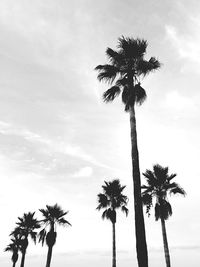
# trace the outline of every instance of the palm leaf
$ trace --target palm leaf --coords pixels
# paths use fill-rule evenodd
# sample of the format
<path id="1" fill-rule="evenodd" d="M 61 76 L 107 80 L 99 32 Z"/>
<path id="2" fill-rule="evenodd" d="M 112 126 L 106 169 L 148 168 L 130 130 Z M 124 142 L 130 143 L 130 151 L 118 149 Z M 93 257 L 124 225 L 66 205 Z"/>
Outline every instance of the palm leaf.
<path id="1" fill-rule="evenodd" d="M 152 204 L 152 198 L 151 194 L 146 193 L 142 193 L 142 201 L 143 205 L 147 205 Z"/>
<path id="2" fill-rule="evenodd" d="M 36 242 L 37 233 L 35 232 L 31 232 L 30 235 L 32 239 L 34 242 L 35 244 Z"/>
<path id="3" fill-rule="evenodd" d="M 110 220 L 111 222 L 115 223 L 116 221 L 116 211 L 111 209 L 110 207 L 108 210 L 107 208 L 107 210 L 103 212 L 102 217 L 104 220 L 105 218 Z"/>
<path id="4" fill-rule="evenodd" d="M 9 244 L 4 250 L 5 252 L 9 251 L 10 252 L 11 251 L 12 253 L 14 248 L 12 244 Z"/>
<path id="5" fill-rule="evenodd" d="M 116 77 L 119 72 L 119 69 L 116 67 L 112 65 L 106 64 L 104 65 L 99 65 L 94 69 L 100 72 L 99 73 L 97 77 L 99 81 L 104 81 L 110 83 L 112 83 Z"/>
<path id="6" fill-rule="evenodd" d="M 177 186 L 169 190 L 171 191 L 168 193 L 173 194 L 180 194 L 184 196 L 186 195 L 186 193 L 184 189 L 177 185 Z"/>
<path id="7" fill-rule="evenodd" d="M 61 217 L 58 221 L 58 223 L 65 226 L 66 225 L 70 225 L 71 227 L 71 225 L 66 219 L 62 218 Z"/>
<path id="8" fill-rule="evenodd" d="M 106 208 L 109 204 L 110 202 L 108 198 L 105 194 L 100 194 L 102 193 L 98 194 L 98 200 L 99 204 L 97 208 L 95 209 L 99 210 L 103 208 Z"/>
<path id="9" fill-rule="evenodd" d="M 118 48 L 122 50 L 126 58 L 135 58 L 135 59 L 143 57 L 143 56 L 146 52 L 146 49 L 148 45 L 147 41 L 142 39 L 137 38 L 137 39 L 130 38 L 126 38 L 123 36 L 118 39 Z"/>
<path id="10" fill-rule="evenodd" d="M 128 82 L 126 77 L 121 77 L 123 78 L 118 79 L 115 84 L 116 84 L 116 86 L 122 87 L 126 86 Z"/>
<path id="11" fill-rule="evenodd" d="M 176 174 L 172 174 L 168 177 L 168 181 L 170 181 L 178 175 Z"/>
<path id="12" fill-rule="evenodd" d="M 122 213 L 123 211 L 126 215 L 127 216 L 128 216 L 128 212 L 129 212 L 128 208 L 125 206 L 123 206 L 121 207 Z"/>
<path id="13" fill-rule="evenodd" d="M 156 177 L 155 177 L 153 172 L 150 170 L 146 170 L 145 174 L 144 172 L 143 175 L 145 178 L 147 182 L 148 186 L 156 186 L 157 185 L 157 181 Z"/>
<path id="14" fill-rule="evenodd" d="M 153 202 L 152 197 L 152 195 L 148 193 L 145 192 L 145 194 L 143 191 L 142 196 L 143 197 L 141 197 L 143 205 L 147 206 L 146 207 L 146 212 L 148 215 L 149 217 L 150 215 L 150 210 L 152 206 L 152 200 Z"/>
<path id="15" fill-rule="evenodd" d="M 125 105 L 125 111 L 128 111 L 129 109 L 128 101 L 129 101 L 130 94 L 130 90 L 128 86 L 124 86 L 122 93 L 122 101 Z"/>
<path id="16" fill-rule="evenodd" d="M 115 86 L 111 87 L 111 88 L 104 92 L 103 97 L 104 101 L 106 102 L 110 102 L 114 100 L 116 96 L 117 96 L 119 95 L 121 90 L 120 89 L 118 86 Z"/>
<path id="17" fill-rule="evenodd" d="M 38 235 L 39 235 L 39 242 L 43 243 L 42 244 L 42 246 L 43 246 L 47 233 L 45 229 L 45 228 L 41 230 Z"/>
<path id="18" fill-rule="evenodd" d="M 108 48 L 107 47 L 106 54 L 107 56 L 112 65 L 116 66 L 120 66 L 119 67 L 124 64 L 124 58 L 122 54 L 118 52 L 113 50 L 114 49 Z"/>
<path id="19" fill-rule="evenodd" d="M 151 57 L 149 61 L 144 60 L 142 59 L 138 61 L 137 66 L 137 76 L 143 75 L 144 76 L 145 76 L 151 72 L 160 68 L 161 65 L 160 62 L 153 57 Z"/>
<path id="20" fill-rule="evenodd" d="M 135 103 L 139 104 L 137 105 L 142 105 L 145 100 L 146 100 L 147 96 L 145 90 L 145 89 L 140 86 L 140 83 L 139 83 L 137 84 L 136 84 L 134 88 L 135 90 Z"/>

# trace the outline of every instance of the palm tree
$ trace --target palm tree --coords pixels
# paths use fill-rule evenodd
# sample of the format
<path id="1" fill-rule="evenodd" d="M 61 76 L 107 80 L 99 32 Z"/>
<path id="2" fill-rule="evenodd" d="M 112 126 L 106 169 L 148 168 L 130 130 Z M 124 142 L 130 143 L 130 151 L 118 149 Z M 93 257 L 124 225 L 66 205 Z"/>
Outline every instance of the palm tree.
<path id="1" fill-rule="evenodd" d="M 167 238 L 165 222 L 172 214 L 172 208 L 168 200 L 168 196 L 172 194 L 180 194 L 185 196 L 185 192 L 176 182 L 171 182 L 176 176 L 176 174 L 168 175 L 168 167 L 163 167 L 157 164 L 153 166 L 153 171 L 147 170 L 143 174 L 146 180 L 147 184 L 142 186 L 143 191 L 142 196 L 143 204 L 146 205 L 146 211 L 149 216 L 150 214 L 150 210 L 153 205 L 153 199 L 155 199 L 155 218 L 156 220 L 160 219 L 161 221 L 163 240 L 165 256 L 166 264 L 167 267 L 170 267 L 170 257 Z"/>
<path id="2" fill-rule="evenodd" d="M 121 186 L 120 181 L 116 179 L 111 182 L 106 182 L 105 180 L 105 185 L 102 186 L 103 190 L 103 193 L 98 194 L 98 201 L 99 205 L 97 206 L 97 210 L 105 209 L 104 210 L 102 216 L 103 220 L 105 218 L 110 220 L 112 224 L 113 236 L 113 250 L 112 267 L 116 267 L 116 237 L 115 233 L 116 215 L 116 209 L 120 208 L 127 216 L 128 214 L 128 210 L 126 206 L 128 201 L 128 200 L 127 196 L 123 195 L 122 193 L 124 189 L 127 186 Z"/>
<path id="3" fill-rule="evenodd" d="M 110 64 L 99 65 L 95 68 L 99 73 L 97 77 L 98 79 L 112 85 L 108 90 L 104 92 L 103 96 L 104 102 L 112 102 L 121 92 L 122 101 L 125 106 L 125 111 L 129 112 L 130 117 L 131 139 L 131 144 L 132 150 L 131 154 L 132 158 L 132 172 L 134 188 L 134 199 L 135 219 L 136 245 L 137 255 L 139 267 L 148 267 L 148 259 L 143 212 L 141 197 L 141 186 L 137 140 L 135 106 L 137 104 L 141 105 L 146 98 L 146 92 L 141 86 L 141 78 L 143 78 L 151 72 L 159 69 L 161 64 L 153 56 L 148 60 L 143 59 L 147 48 L 147 41 L 140 39 L 126 38 L 122 36 L 122 37 L 118 39 L 118 49 L 117 51 L 107 47 L 106 54 Z"/>
<path id="4" fill-rule="evenodd" d="M 20 249 L 20 240 L 18 236 L 16 235 L 12 238 L 11 239 L 11 243 L 5 248 L 5 252 L 6 251 L 12 252 L 12 256 L 11 259 L 13 263 L 13 267 L 15 267 L 16 263 L 18 259 L 18 252 Z"/>
<path id="5" fill-rule="evenodd" d="M 34 219 L 35 212 L 31 213 L 32 212 L 24 213 L 22 217 L 18 217 L 17 227 L 14 230 L 11 234 L 13 236 L 17 235 L 18 237 L 19 235 L 21 251 L 22 255 L 20 267 L 24 267 L 26 253 L 29 242 L 28 241 L 29 235 L 36 244 L 36 239 L 37 233 L 35 230 L 41 227 L 37 219 L 35 217 Z"/>
<path id="6" fill-rule="evenodd" d="M 57 204 L 53 205 L 55 206 L 50 206 L 46 205 L 46 209 L 39 209 L 42 214 L 44 218 L 44 219 L 40 221 L 44 224 L 44 228 L 40 231 L 39 236 L 39 242 L 41 241 L 43 246 L 45 240 L 48 247 L 48 252 L 47 256 L 46 267 L 50 267 L 50 266 L 52 255 L 53 246 L 55 245 L 56 241 L 57 234 L 56 229 L 56 225 L 60 225 L 64 226 L 71 225 L 64 217 L 68 212 L 66 212 Z M 46 228 L 49 227 L 49 231 L 47 233 Z"/>

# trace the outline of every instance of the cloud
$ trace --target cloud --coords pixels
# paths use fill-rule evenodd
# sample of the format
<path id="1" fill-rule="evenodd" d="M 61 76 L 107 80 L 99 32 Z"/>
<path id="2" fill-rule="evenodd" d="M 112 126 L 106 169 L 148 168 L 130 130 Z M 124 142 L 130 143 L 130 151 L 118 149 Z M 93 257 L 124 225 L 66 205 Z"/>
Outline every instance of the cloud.
<path id="1" fill-rule="evenodd" d="M 42 143 L 48 145 L 52 144 L 51 143 L 49 139 L 44 138 L 38 134 L 35 133 L 25 128 L 14 125 L 10 123 L 8 123 L 4 121 L 0 121 L 0 133 L 4 135 L 20 136 L 21 137 L 26 140 L 31 142 Z"/>
<path id="2" fill-rule="evenodd" d="M 173 110 L 174 112 L 174 110 L 179 112 L 183 112 L 183 111 L 188 113 L 189 110 L 189 113 L 198 111 L 198 109 L 195 102 L 195 99 L 187 97 L 186 97 L 182 95 L 177 91 L 172 91 L 168 93 L 167 94 L 165 100 L 164 106 L 168 109 Z"/>
<path id="3" fill-rule="evenodd" d="M 73 158 L 77 158 L 84 161 L 88 162 L 96 166 L 106 168 L 110 168 L 110 167 L 100 162 L 86 152 L 78 145 L 67 142 L 65 140 L 61 140 L 57 138 L 53 138 L 45 137 L 28 129 L 3 121 L 0 121 L 0 134 L 7 136 L 11 136 L 12 138 L 16 137 L 20 137 L 26 143 L 22 145 L 26 146 L 29 144 L 33 144 L 32 151 L 33 153 L 33 147 L 40 154 L 44 154 L 44 156 L 50 156 L 56 153 L 65 156 L 69 156 Z M 79 174 L 83 176 L 87 176 L 91 174 L 92 169 L 89 167 L 85 167 Z M 55 158 L 53 161 L 53 165 L 55 165 Z M 19 156 L 19 150 L 17 154 Z M 48 170 L 49 168 L 44 167 Z"/>
<path id="4" fill-rule="evenodd" d="M 165 27 L 167 40 L 169 40 L 172 45 L 176 50 L 180 58 L 183 59 L 187 60 L 188 62 L 184 62 L 184 68 L 182 68 L 182 71 L 187 70 L 187 71 L 192 68 L 192 71 L 195 70 L 199 72 L 199 68 L 197 70 L 196 65 L 197 63 L 198 67 L 200 64 L 200 37 L 199 33 L 200 29 L 200 18 L 194 17 L 189 17 L 188 20 L 189 28 L 188 32 L 186 29 L 183 33 L 176 27 L 172 25 L 166 25 Z M 195 64 L 195 66 L 194 67 L 191 63 Z M 191 65 L 187 66 L 188 63 Z"/>
<path id="5" fill-rule="evenodd" d="M 92 175 L 93 171 L 93 169 L 91 167 L 87 166 L 82 168 L 81 168 L 79 171 L 72 176 L 76 177 L 90 177 Z"/>

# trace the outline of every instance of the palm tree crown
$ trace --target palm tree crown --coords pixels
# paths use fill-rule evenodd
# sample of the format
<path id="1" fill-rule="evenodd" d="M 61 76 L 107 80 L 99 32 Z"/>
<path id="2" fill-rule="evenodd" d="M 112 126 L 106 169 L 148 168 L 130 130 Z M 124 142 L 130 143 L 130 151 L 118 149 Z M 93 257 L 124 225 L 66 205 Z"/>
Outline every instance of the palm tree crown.
<path id="1" fill-rule="evenodd" d="M 14 250 L 18 250 L 16 251 L 20 250 L 20 246 L 21 242 L 20 244 L 20 239 L 19 235 L 13 234 L 13 238 L 11 238 L 11 242 L 5 249 L 5 251 L 9 251 L 13 252 Z"/>
<path id="2" fill-rule="evenodd" d="M 97 77 L 98 79 L 112 85 L 108 90 L 104 92 L 103 97 L 104 101 L 107 102 L 113 101 L 121 92 L 122 101 L 125 105 L 125 110 L 128 111 L 130 107 L 134 106 L 135 103 L 142 104 L 146 98 L 146 94 L 145 90 L 141 86 L 141 78 L 147 75 L 151 72 L 160 68 L 161 64 L 155 57 L 152 57 L 148 60 L 144 59 L 144 55 L 146 54 L 146 50 L 148 45 L 146 40 L 140 39 L 126 38 L 122 36 L 122 37 L 118 39 L 118 49 L 114 50 L 110 48 L 107 48 L 106 55 L 109 61 L 109 64 L 99 65 L 95 68 L 99 73 Z"/>
<path id="3" fill-rule="evenodd" d="M 157 164 L 153 166 L 153 171 L 147 169 L 145 173 L 143 173 L 143 174 L 146 180 L 147 184 L 142 186 L 143 192 L 142 191 L 142 196 L 143 204 L 146 205 L 146 210 L 149 216 L 150 214 L 150 208 L 152 207 L 153 203 L 153 199 L 155 199 L 155 218 L 156 220 L 161 219 L 167 220 L 170 215 L 171 217 L 172 213 L 172 208 L 168 200 L 168 195 L 174 194 L 180 194 L 184 196 L 186 194 L 183 188 L 181 188 L 178 184 L 174 182 L 170 182 L 176 177 L 176 174 L 173 174 L 169 175 L 168 172 L 168 167 L 163 167 Z"/>
<path id="4" fill-rule="evenodd" d="M 112 225 L 112 234 L 113 238 L 112 245 L 112 252 L 113 250 L 112 257 L 112 267 L 116 267 L 116 232 L 115 228 L 116 220 L 116 209 L 121 209 L 124 213 L 125 211 L 126 217 L 128 214 L 128 210 L 126 206 L 127 206 L 128 199 L 125 195 L 121 194 L 126 186 L 121 185 L 119 180 L 115 179 L 114 181 L 108 182 L 104 181 L 105 184 L 102 186 L 103 190 L 103 193 L 98 194 L 98 201 L 99 205 L 97 206 L 97 210 L 105 209 L 104 210 L 102 214 L 102 218 L 105 219 L 105 218 L 111 221 Z"/>
<path id="5" fill-rule="evenodd" d="M 28 238 L 29 235 L 35 243 L 36 241 L 37 232 L 35 230 L 40 228 L 40 224 L 38 220 L 35 217 L 34 219 L 35 212 L 32 213 L 30 212 L 27 213 L 23 213 L 25 214 L 21 217 L 18 217 L 18 221 L 19 220 L 16 224 L 17 224 L 17 226 L 11 234 L 12 235 L 16 235 L 20 236 L 21 241 L 22 240 Z"/>
<path id="6" fill-rule="evenodd" d="M 46 230 L 46 227 L 48 227 L 51 229 L 49 230 L 55 232 L 55 228 L 56 224 L 65 226 L 68 225 L 72 226 L 71 225 L 64 217 L 68 212 L 69 211 L 65 212 L 58 204 L 56 204 L 53 206 L 46 205 L 46 209 L 40 209 L 41 214 L 42 212 L 43 218 L 41 221 L 44 225 L 45 226 L 43 230 L 40 231 L 39 236 L 39 242 L 41 241 L 43 246 L 45 240 L 45 238 L 48 244 L 48 234 Z M 56 237 L 55 238 L 56 240 Z"/>
<path id="7" fill-rule="evenodd" d="M 122 192 L 126 186 L 121 186 L 120 181 L 117 179 L 110 182 L 108 182 L 104 181 L 105 185 L 102 186 L 103 190 L 103 193 L 98 194 L 98 201 L 99 205 L 97 206 L 97 210 L 104 209 L 102 216 L 103 219 L 107 219 L 111 220 L 111 222 L 115 223 L 116 221 L 116 212 L 115 210 L 119 208 L 127 215 L 128 215 L 128 210 L 126 206 L 127 206 L 128 199 L 124 194 L 123 196 Z"/>
<path id="8" fill-rule="evenodd" d="M 11 258 L 13 262 L 14 265 L 17 262 L 18 258 L 18 252 L 21 248 L 21 243 L 19 238 L 16 234 L 12 239 L 11 237 L 11 243 L 7 245 L 7 246 L 4 251 L 12 252 L 12 258 Z"/>
<path id="9" fill-rule="evenodd" d="M 28 237 L 30 236 L 32 240 L 36 243 L 37 232 L 35 230 L 39 228 L 40 228 L 40 224 L 36 218 L 34 218 L 35 212 L 32 213 L 30 212 L 26 213 L 24 213 L 22 217 L 18 217 L 17 227 L 14 230 L 11 234 L 13 236 L 18 236 L 20 240 L 20 248 L 22 255 L 20 267 L 24 267 L 26 251 L 28 246 Z"/>

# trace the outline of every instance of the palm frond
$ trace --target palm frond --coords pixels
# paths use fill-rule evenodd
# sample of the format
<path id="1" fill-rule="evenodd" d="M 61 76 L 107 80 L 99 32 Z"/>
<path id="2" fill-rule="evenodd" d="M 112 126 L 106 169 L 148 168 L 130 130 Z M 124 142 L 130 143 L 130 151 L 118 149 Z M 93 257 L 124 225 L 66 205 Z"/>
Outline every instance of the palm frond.
<path id="1" fill-rule="evenodd" d="M 142 193 L 142 198 L 141 196 L 143 205 L 147 205 L 152 204 L 152 198 L 151 194 L 146 193 Z"/>
<path id="2" fill-rule="evenodd" d="M 167 182 L 168 176 L 168 167 L 162 167 L 161 165 L 157 164 L 156 163 L 153 167 L 155 179 L 156 177 L 158 182 L 160 184 Z"/>
<path id="3" fill-rule="evenodd" d="M 163 201 L 160 203 L 156 203 L 155 208 L 155 219 L 157 220 L 163 218 L 161 219 L 167 220 L 172 214 L 172 208 L 169 202 L 165 200 L 161 200 Z"/>
<path id="4" fill-rule="evenodd" d="M 130 90 L 128 86 L 124 86 L 122 93 L 122 101 L 125 105 L 125 111 L 128 111 L 129 109 L 128 101 L 130 96 Z"/>
<path id="5" fill-rule="evenodd" d="M 140 83 L 136 84 L 134 88 L 135 90 L 135 103 L 139 104 L 137 105 L 142 105 L 144 101 L 145 101 L 147 97 L 145 89 L 140 86 Z"/>
<path id="6" fill-rule="evenodd" d="M 110 208 L 108 209 L 107 210 L 103 212 L 102 217 L 104 220 L 105 218 L 110 220 L 111 222 L 115 223 L 116 221 L 116 211 Z"/>
<path id="7" fill-rule="evenodd" d="M 170 181 L 178 175 L 176 174 L 171 174 L 170 176 L 169 174 L 168 181 Z"/>
<path id="8" fill-rule="evenodd" d="M 41 230 L 38 235 L 39 235 L 39 242 L 43 243 L 42 244 L 43 247 L 44 243 L 47 233 L 45 229 L 45 228 Z"/>
<path id="9" fill-rule="evenodd" d="M 9 244 L 4 250 L 6 252 L 8 251 L 11 252 L 9 251 L 13 252 L 14 248 L 13 244 Z"/>
<path id="10" fill-rule="evenodd" d="M 108 218 L 107 214 L 108 210 L 107 209 L 103 211 L 102 216 L 103 221 L 105 218 Z"/>
<path id="11" fill-rule="evenodd" d="M 122 206 L 121 208 L 122 212 L 123 212 L 127 215 L 125 216 L 128 216 L 129 211 L 127 207 L 126 206 Z"/>
<path id="12" fill-rule="evenodd" d="M 143 175 L 145 178 L 147 182 L 149 188 L 149 186 L 155 186 L 157 184 L 157 180 L 155 176 L 154 177 L 154 173 L 150 170 L 147 169 L 145 173 L 143 173 Z"/>
<path id="13" fill-rule="evenodd" d="M 146 49 L 148 45 L 147 41 L 143 39 L 138 39 L 140 38 L 135 39 L 123 36 L 118 39 L 118 48 L 122 50 L 124 54 L 127 58 L 135 58 L 135 59 L 143 57 L 146 52 Z"/>
<path id="14" fill-rule="evenodd" d="M 116 51 L 110 48 L 107 48 L 106 50 L 106 54 L 108 58 L 112 65 L 119 67 L 125 63 L 123 55 L 118 51 Z"/>
<path id="15" fill-rule="evenodd" d="M 169 193 L 172 194 L 176 195 L 174 194 L 180 194 L 184 196 L 186 195 L 186 193 L 184 189 L 182 188 L 177 184 L 177 186 L 172 188 L 173 189 L 170 189 Z"/>
<path id="16" fill-rule="evenodd" d="M 110 203 L 109 199 L 108 198 L 105 194 L 100 194 L 102 193 L 98 194 L 98 200 L 99 204 L 97 208 L 95 209 L 99 210 L 103 208 L 106 208 Z"/>
<path id="17" fill-rule="evenodd" d="M 31 232 L 30 235 L 32 239 L 34 242 L 35 244 L 36 242 L 37 233 L 35 232 Z"/>
<path id="18" fill-rule="evenodd" d="M 130 107 L 134 106 L 135 104 L 142 105 L 144 101 L 145 101 L 147 96 L 145 90 L 139 85 L 141 84 L 137 84 L 133 87 L 132 91 L 128 86 L 124 86 L 122 93 L 122 101 L 125 105 L 125 111 L 129 111 Z"/>
<path id="19" fill-rule="evenodd" d="M 43 216 L 47 218 L 49 215 L 48 210 L 43 209 L 39 209 L 39 210 L 42 214 Z"/>
<path id="20" fill-rule="evenodd" d="M 114 86 L 112 87 L 103 93 L 103 100 L 106 102 L 110 102 L 114 100 L 116 96 L 117 96 L 119 95 L 121 90 L 120 89 L 118 86 Z"/>
<path id="21" fill-rule="evenodd" d="M 155 219 L 156 221 L 161 218 L 161 213 L 160 206 L 157 202 L 155 205 Z"/>
<path id="22" fill-rule="evenodd" d="M 139 75 L 145 76 L 151 72 L 160 68 L 161 66 L 160 62 L 153 57 L 151 57 L 149 61 L 144 60 L 142 59 L 138 61 L 137 66 L 137 76 L 141 76 Z"/>
<path id="23" fill-rule="evenodd" d="M 145 207 L 146 205 L 146 212 L 148 215 L 149 217 L 150 215 L 150 210 L 153 204 L 152 203 L 153 199 L 152 201 L 152 196 L 151 194 L 142 192 L 142 197 L 141 195 L 142 203 Z"/>
<path id="24" fill-rule="evenodd" d="M 119 79 L 115 82 L 115 85 L 121 87 L 127 86 L 128 82 L 127 77 L 125 76 Z"/>
<path id="25" fill-rule="evenodd" d="M 151 57 L 149 61 L 149 62 L 151 65 L 151 70 L 150 71 L 159 69 L 160 68 L 162 64 L 154 57 Z"/>
<path id="26" fill-rule="evenodd" d="M 66 226 L 66 225 L 70 225 L 71 227 L 71 225 L 66 219 L 62 218 L 61 217 L 58 221 L 59 224 Z"/>
<path id="27" fill-rule="evenodd" d="M 100 81 L 104 81 L 110 83 L 112 83 L 116 77 L 119 72 L 119 69 L 116 67 L 112 65 L 106 64 L 104 65 L 98 65 L 95 69 L 100 73 L 97 76 L 98 80 Z"/>

